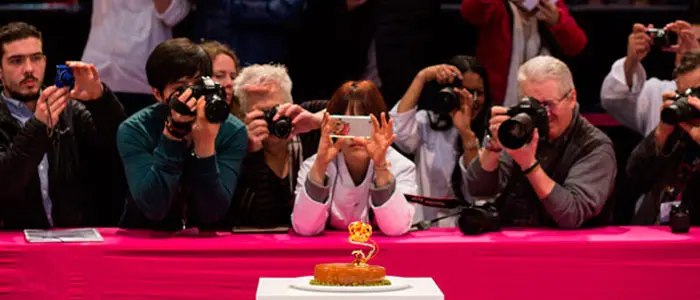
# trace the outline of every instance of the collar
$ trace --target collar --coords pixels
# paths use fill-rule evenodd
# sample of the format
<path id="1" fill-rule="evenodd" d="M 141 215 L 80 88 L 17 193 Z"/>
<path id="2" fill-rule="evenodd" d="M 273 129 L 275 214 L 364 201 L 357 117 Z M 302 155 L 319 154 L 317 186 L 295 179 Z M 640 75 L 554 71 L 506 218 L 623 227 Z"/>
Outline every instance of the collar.
<path id="1" fill-rule="evenodd" d="M 0 91 L 0 96 L 6 103 L 8 107 L 11 111 L 20 111 L 22 112 L 29 111 L 29 109 L 24 103 L 20 101 L 5 95 L 4 91 L 2 91 L 1 93 Z"/>

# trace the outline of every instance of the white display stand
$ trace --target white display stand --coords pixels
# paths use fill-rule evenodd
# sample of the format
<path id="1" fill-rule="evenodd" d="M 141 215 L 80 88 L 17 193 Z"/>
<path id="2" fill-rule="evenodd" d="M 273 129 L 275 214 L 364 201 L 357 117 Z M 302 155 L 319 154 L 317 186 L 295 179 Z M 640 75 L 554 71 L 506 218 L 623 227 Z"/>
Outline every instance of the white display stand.
<path id="1" fill-rule="evenodd" d="M 412 287 L 396 291 L 376 292 L 325 292 L 307 291 L 290 287 L 296 278 L 260 278 L 256 295 L 256 300 L 299 300 L 303 299 L 324 300 L 346 299 L 361 300 L 382 300 L 391 299 L 422 300 L 444 300 L 444 296 L 432 278 L 401 278 Z"/>

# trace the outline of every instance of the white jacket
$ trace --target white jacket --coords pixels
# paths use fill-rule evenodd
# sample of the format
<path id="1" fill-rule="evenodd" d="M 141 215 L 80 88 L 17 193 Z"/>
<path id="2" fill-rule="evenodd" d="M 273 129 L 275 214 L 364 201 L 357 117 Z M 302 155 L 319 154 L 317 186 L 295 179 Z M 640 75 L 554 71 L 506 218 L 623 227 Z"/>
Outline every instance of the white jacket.
<path id="1" fill-rule="evenodd" d="M 660 120 L 660 108 L 663 101 L 662 94 L 668 91 L 675 91 L 677 88 L 675 81 L 661 80 L 654 78 L 647 79 L 646 71 L 641 64 L 636 67 L 633 74 L 631 88 L 627 86 L 626 77 L 624 71 L 624 64 L 625 58 L 621 58 L 614 63 L 609 73 L 606 77 L 601 88 L 601 104 L 612 117 L 625 126 L 645 136 L 655 129 Z"/>
<path id="2" fill-rule="evenodd" d="M 291 218 L 293 228 L 298 234 L 307 236 L 320 234 L 324 230 L 328 221 L 333 228 L 347 230 L 348 225 L 355 221 L 369 222 L 369 209 L 373 210 L 375 220 L 381 232 L 390 236 L 396 236 L 404 234 L 410 229 L 415 211 L 414 205 L 407 202 L 404 193 L 413 195 L 416 191 L 415 178 L 415 167 L 412 162 L 390 147 L 386 154 L 395 183 L 395 189 L 388 201 L 378 207 L 374 206 L 371 200 L 370 191 L 374 181 L 374 167 L 372 161 L 368 166 L 367 174 L 363 182 L 355 187 L 341 152 L 328 166 L 326 172 L 329 188 L 328 200 L 324 203 L 317 202 L 311 198 L 307 192 L 305 183 L 308 178 L 308 174 L 317 156 L 313 156 L 304 161 L 299 171 L 295 202 Z"/>
<path id="3" fill-rule="evenodd" d="M 452 186 L 452 174 L 459 155 L 454 147 L 460 133 L 453 127 L 444 131 L 436 131 L 431 128 L 427 111 L 414 109 L 398 114 L 398 103 L 390 110 L 390 115 L 394 122 L 395 143 L 402 151 L 416 155 L 414 159 L 417 169 L 416 179 L 418 195 L 422 196 L 443 198 L 455 196 Z M 438 208 L 418 205 L 414 222 L 433 219 L 454 213 L 456 210 Z M 457 227 L 457 218 L 453 217 L 438 221 L 438 227 Z M 462 194 L 468 197 L 469 193 L 466 189 L 466 185 L 462 185 Z"/>

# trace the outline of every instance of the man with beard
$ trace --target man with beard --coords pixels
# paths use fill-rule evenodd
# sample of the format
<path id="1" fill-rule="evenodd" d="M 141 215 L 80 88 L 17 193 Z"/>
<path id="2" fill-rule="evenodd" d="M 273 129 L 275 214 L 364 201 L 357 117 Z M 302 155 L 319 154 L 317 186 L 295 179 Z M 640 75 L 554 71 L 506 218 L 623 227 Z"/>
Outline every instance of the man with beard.
<path id="1" fill-rule="evenodd" d="M 116 148 L 116 128 L 125 116 L 121 105 L 111 91 L 100 81 L 96 68 L 92 65 L 80 62 L 67 62 L 75 77 L 74 87 L 42 87 L 46 66 L 46 57 L 42 50 L 42 35 L 34 26 L 19 22 L 0 27 L 0 77 L 3 87 L 0 97 L 0 181 L 2 185 L 0 192 L 0 227 L 8 229 L 98 226 L 114 226 L 124 204 L 124 181 Z"/>

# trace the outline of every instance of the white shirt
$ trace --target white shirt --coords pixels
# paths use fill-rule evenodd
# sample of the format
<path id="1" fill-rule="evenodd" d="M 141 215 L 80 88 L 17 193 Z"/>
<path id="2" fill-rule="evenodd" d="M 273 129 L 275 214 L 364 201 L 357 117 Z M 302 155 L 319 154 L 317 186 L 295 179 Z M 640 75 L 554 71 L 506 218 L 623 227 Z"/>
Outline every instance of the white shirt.
<path id="1" fill-rule="evenodd" d="M 614 63 L 609 73 L 604 80 L 601 90 L 601 104 L 612 117 L 625 126 L 645 136 L 652 132 L 656 127 L 660 120 L 660 109 L 663 102 L 662 93 L 669 91 L 675 91 L 677 86 L 675 81 L 661 80 L 654 78 L 647 79 L 646 71 L 641 64 L 638 64 L 633 73 L 631 89 L 627 84 L 624 69 L 624 64 L 625 58 L 621 58 Z"/>
<path id="2" fill-rule="evenodd" d="M 146 62 L 148 57 L 158 44 L 172 37 L 171 27 L 177 24 L 189 13 L 190 5 L 187 0 L 172 0 L 171 4 L 163 14 L 157 14 L 152 0 L 94 0 L 90 31 L 88 41 L 83 54 L 82 61 L 95 64 L 100 74 L 100 79 L 107 83 L 113 91 L 130 93 L 151 94 L 152 90 L 147 81 L 145 69 Z"/>
<path id="3" fill-rule="evenodd" d="M 390 236 L 397 236 L 407 233 L 411 226 L 415 210 L 414 205 L 408 203 L 404 194 L 415 194 L 415 167 L 412 162 L 390 147 L 385 155 L 395 182 L 395 189 L 388 200 L 380 206 L 374 206 L 370 194 L 370 189 L 374 181 L 374 169 L 372 161 L 368 166 L 367 174 L 362 183 L 356 186 L 348 171 L 346 163 L 341 152 L 327 167 L 326 174 L 328 178 L 329 191 L 328 200 L 324 203 L 317 202 L 310 197 L 306 190 L 305 182 L 317 156 L 313 155 L 305 161 L 300 168 L 297 179 L 296 196 L 291 220 L 294 229 L 298 234 L 307 236 L 321 233 L 325 229 L 327 221 L 332 227 L 343 230 L 347 230 L 349 224 L 355 221 L 369 222 L 369 209 L 373 211 L 376 223 L 383 234 Z"/>
<path id="4" fill-rule="evenodd" d="M 398 113 L 398 102 L 389 113 L 394 122 L 395 143 L 398 148 L 405 152 L 415 155 L 414 161 L 417 168 L 416 180 L 418 195 L 429 197 L 454 197 L 451 181 L 453 171 L 459 154 L 454 147 L 459 135 L 457 129 L 453 127 L 442 132 L 431 129 L 427 111 L 414 108 L 403 113 Z M 415 221 L 430 220 L 452 213 L 454 210 L 443 209 L 419 205 L 416 210 Z M 456 227 L 457 218 L 453 217 L 439 221 L 437 227 Z M 470 194 L 463 190 L 465 196 Z"/>

